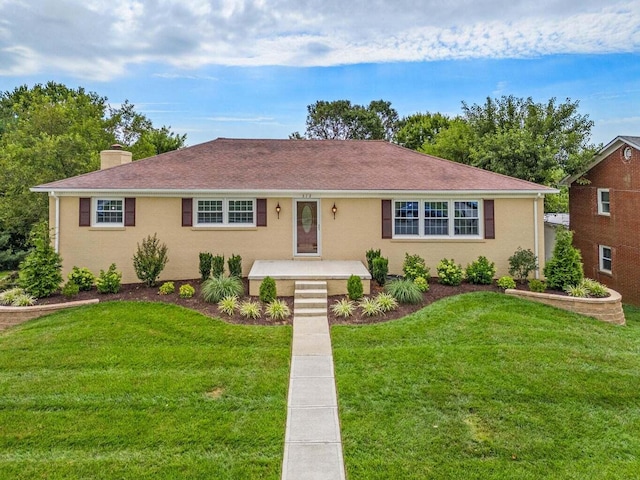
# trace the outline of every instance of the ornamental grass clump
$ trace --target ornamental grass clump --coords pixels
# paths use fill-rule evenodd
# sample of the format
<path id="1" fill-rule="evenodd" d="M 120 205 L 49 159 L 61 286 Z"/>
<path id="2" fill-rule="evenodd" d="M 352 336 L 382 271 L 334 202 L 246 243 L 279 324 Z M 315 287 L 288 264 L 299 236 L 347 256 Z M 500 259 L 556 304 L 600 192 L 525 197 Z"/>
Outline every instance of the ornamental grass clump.
<path id="1" fill-rule="evenodd" d="M 440 284 L 454 286 L 458 286 L 461 284 L 464 277 L 464 272 L 461 265 L 455 263 L 453 259 L 450 260 L 445 258 L 438 263 L 437 270 Z"/>
<path id="2" fill-rule="evenodd" d="M 219 311 L 228 315 L 231 316 L 235 313 L 235 311 L 239 309 L 239 301 L 237 296 L 227 296 L 223 298 L 218 302 L 218 307 Z"/>
<path id="3" fill-rule="evenodd" d="M 355 306 L 354 302 L 346 298 L 342 298 L 344 299 L 336 300 L 335 302 L 331 307 L 332 312 L 338 317 L 345 318 L 352 316 L 355 310 Z"/>
<path id="4" fill-rule="evenodd" d="M 255 319 L 260 318 L 261 314 L 261 305 L 257 302 L 248 300 L 242 303 L 239 308 L 240 315 L 246 318 Z"/>
<path id="5" fill-rule="evenodd" d="M 378 302 L 374 298 L 368 297 L 364 297 L 359 303 L 359 307 L 361 311 L 364 316 L 375 316 L 379 315 L 383 313 L 381 308 Z"/>
<path id="6" fill-rule="evenodd" d="M 11 305 L 15 307 L 22 307 L 33 306 L 36 302 L 36 298 L 29 294 L 25 292 L 15 297 Z"/>
<path id="7" fill-rule="evenodd" d="M 137 244 L 137 250 L 133 257 L 133 264 L 137 277 L 148 287 L 155 287 L 160 274 L 168 261 L 167 252 L 168 249 L 165 243 L 160 243 L 156 233 L 152 236 L 150 235 L 142 240 L 142 245 Z"/>
<path id="8" fill-rule="evenodd" d="M 385 291 L 396 299 L 400 304 L 417 304 L 423 300 L 423 295 L 418 285 L 413 281 L 406 279 L 399 279 L 388 283 L 385 287 Z"/>
<path id="9" fill-rule="evenodd" d="M 230 277 L 218 276 L 206 280 L 202 285 L 201 295 L 205 301 L 211 303 L 217 303 L 222 299 L 228 296 L 234 296 L 241 297 L 244 292 L 243 284 L 241 279 L 236 277 Z"/>
<path id="10" fill-rule="evenodd" d="M 18 296 L 25 294 L 24 289 L 17 287 L 7 290 L 0 293 L 0 305 L 10 306 Z"/>
<path id="11" fill-rule="evenodd" d="M 582 284 L 587 290 L 590 297 L 598 298 L 602 298 L 607 297 L 610 295 L 606 287 L 602 284 L 592 279 L 584 278 Z"/>
<path id="12" fill-rule="evenodd" d="M 287 304 L 283 300 L 275 299 L 269 303 L 265 308 L 265 312 L 268 317 L 273 320 L 283 320 L 289 317 L 291 313 L 289 308 Z"/>
<path id="13" fill-rule="evenodd" d="M 378 294 L 375 299 L 382 313 L 384 313 L 395 310 L 398 306 L 398 301 L 391 294 L 382 292 Z"/>

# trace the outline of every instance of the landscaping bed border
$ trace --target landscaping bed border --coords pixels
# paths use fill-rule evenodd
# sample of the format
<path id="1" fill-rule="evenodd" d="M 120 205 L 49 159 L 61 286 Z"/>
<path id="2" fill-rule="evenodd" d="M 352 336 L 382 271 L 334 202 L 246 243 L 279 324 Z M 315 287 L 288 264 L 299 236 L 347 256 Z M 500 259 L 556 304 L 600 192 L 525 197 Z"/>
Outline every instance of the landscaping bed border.
<path id="1" fill-rule="evenodd" d="M 46 304 L 22 307 L 6 306 L 0 306 L 0 330 L 2 330 L 17 325 L 26 321 L 40 317 L 63 309 L 99 303 L 99 299 L 90 299 L 88 300 L 83 300 L 52 304 Z"/>

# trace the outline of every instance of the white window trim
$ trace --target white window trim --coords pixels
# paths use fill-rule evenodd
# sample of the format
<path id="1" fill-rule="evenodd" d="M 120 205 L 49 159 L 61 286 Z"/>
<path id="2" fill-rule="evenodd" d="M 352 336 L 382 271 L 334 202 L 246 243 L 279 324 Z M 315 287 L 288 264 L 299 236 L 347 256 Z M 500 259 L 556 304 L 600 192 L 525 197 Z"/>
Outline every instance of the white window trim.
<path id="1" fill-rule="evenodd" d="M 120 228 L 124 227 L 125 217 L 125 197 L 94 197 L 91 201 L 91 226 L 101 228 Z M 97 218 L 97 211 L 98 201 L 122 201 L 122 222 L 104 222 L 98 223 Z"/>
<path id="2" fill-rule="evenodd" d="M 608 249 L 611 256 L 607 259 L 611 262 L 611 266 L 613 266 L 612 249 L 611 247 L 604 245 L 599 245 L 599 271 L 610 274 L 612 273 L 612 268 L 610 269 L 605 269 L 603 265 L 604 261 L 604 249 Z"/>
<path id="3" fill-rule="evenodd" d="M 606 216 L 610 216 L 610 205 L 611 201 L 610 190 L 607 188 L 600 188 L 596 190 L 598 191 L 597 192 L 598 214 L 601 215 Z M 603 192 L 609 193 L 609 202 L 607 202 L 609 205 L 609 212 L 605 212 L 603 207 L 604 203 L 603 201 L 602 203 L 602 195 L 600 194 L 605 193 Z"/>
<path id="4" fill-rule="evenodd" d="M 193 222 L 194 227 L 211 228 L 247 228 L 256 227 L 257 209 L 257 202 L 255 198 L 238 198 L 205 197 L 194 199 Z M 222 213 L 223 219 L 222 223 L 202 223 L 198 222 L 198 207 L 200 201 L 222 201 Z M 229 201 L 247 201 L 252 203 L 253 221 L 249 223 L 229 223 Z"/>
<path id="5" fill-rule="evenodd" d="M 483 202 L 477 198 L 469 199 L 453 198 L 449 199 L 427 198 L 417 198 L 405 199 L 401 198 L 392 200 L 392 239 L 399 239 L 449 240 L 456 239 L 482 239 L 484 234 L 483 230 L 484 226 Z M 425 219 L 424 208 L 425 202 L 444 202 L 448 203 L 448 235 L 425 235 Z M 478 235 L 455 235 L 455 202 L 476 202 L 478 205 Z M 402 234 L 395 234 L 395 227 L 396 219 L 395 210 L 395 202 L 418 202 L 419 206 L 418 210 L 419 232 L 417 235 Z"/>

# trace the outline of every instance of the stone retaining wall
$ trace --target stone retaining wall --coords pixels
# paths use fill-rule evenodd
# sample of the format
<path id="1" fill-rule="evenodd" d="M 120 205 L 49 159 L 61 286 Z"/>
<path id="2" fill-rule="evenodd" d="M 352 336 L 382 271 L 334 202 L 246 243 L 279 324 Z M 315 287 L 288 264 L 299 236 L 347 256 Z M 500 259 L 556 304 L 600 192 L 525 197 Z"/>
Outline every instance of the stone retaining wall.
<path id="1" fill-rule="evenodd" d="M 100 299 L 87 300 L 45 305 L 38 305 L 27 307 L 22 307 L 0 306 L 0 330 L 22 323 L 32 319 L 64 309 L 69 308 L 86 305 L 98 303 Z"/>
<path id="2" fill-rule="evenodd" d="M 605 322 L 623 326 L 626 323 L 624 313 L 622 308 L 621 295 L 614 290 L 608 289 L 610 296 L 605 298 L 583 298 L 519 290 L 511 289 L 506 289 L 506 294 L 545 304 L 576 313 L 592 317 Z"/>

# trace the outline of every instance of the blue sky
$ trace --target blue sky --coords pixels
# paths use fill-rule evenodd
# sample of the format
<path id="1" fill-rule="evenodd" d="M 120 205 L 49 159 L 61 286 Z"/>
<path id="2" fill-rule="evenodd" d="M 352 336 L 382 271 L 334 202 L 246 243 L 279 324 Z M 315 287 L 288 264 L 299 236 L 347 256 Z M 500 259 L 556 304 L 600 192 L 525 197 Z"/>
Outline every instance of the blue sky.
<path id="1" fill-rule="evenodd" d="M 317 100 L 347 99 L 363 105 L 378 99 L 389 100 L 401 116 L 428 111 L 458 115 L 462 101 L 481 104 L 487 96 L 516 95 L 544 102 L 550 98 L 580 100 L 580 112 L 594 120 L 593 143 L 606 143 L 618 135 L 640 135 L 640 0 L 585 1 L 561 0 L 450 0 L 446 6 L 435 0 L 360 1 L 314 0 L 63 0 L 32 2 L 0 0 L 0 91 L 52 80 L 98 92 L 116 105 L 127 99 L 157 125 L 170 125 L 175 132 L 187 133 L 189 145 L 220 137 L 285 138 L 293 131 L 303 132 L 307 106 Z"/>

